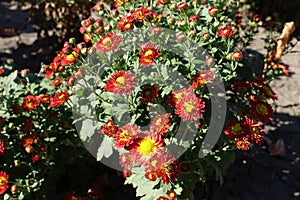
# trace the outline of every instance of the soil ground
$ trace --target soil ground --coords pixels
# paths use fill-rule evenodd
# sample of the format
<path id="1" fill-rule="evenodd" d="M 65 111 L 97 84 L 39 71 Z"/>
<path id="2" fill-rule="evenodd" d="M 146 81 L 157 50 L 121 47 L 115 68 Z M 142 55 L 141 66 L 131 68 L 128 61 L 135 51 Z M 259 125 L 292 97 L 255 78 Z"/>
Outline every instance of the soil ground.
<path id="1" fill-rule="evenodd" d="M 300 98 L 300 43 L 297 43 L 292 53 L 285 55 L 282 60 L 291 67 L 291 75 L 272 82 L 272 87 L 278 95 L 278 100 L 276 104 L 276 114 L 274 120 L 264 128 L 269 139 L 274 143 L 279 140 L 283 140 L 286 153 L 284 157 L 270 155 L 267 146 L 255 146 L 250 150 L 245 152 L 237 151 L 235 163 L 230 168 L 222 188 L 214 184 L 212 188 L 207 189 L 210 194 L 210 199 L 217 200 L 221 199 L 224 200 L 293 200 L 300 199 Z M 29 7 L 17 8 L 17 4 L 15 1 L 1 0 L 0 5 L 0 63 L 10 62 L 15 64 L 16 68 L 20 69 L 25 68 L 37 69 L 41 63 L 51 60 L 50 52 L 55 53 L 54 47 L 50 45 L 51 41 L 38 39 L 33 25 L 30 21 L 28 14 Z M 266 35 L 265 31 L 261 30 L 252 44 L 250 48 L 259 52 L 265 54 L 263 47 L 263 40 Z M 133 199 L 132 191 L 126 186 L 122 186 L 118 192 L 114 195 L 116 199 Z M 205 197 L 197 197 L 197 199 L 202 199 Z"/>

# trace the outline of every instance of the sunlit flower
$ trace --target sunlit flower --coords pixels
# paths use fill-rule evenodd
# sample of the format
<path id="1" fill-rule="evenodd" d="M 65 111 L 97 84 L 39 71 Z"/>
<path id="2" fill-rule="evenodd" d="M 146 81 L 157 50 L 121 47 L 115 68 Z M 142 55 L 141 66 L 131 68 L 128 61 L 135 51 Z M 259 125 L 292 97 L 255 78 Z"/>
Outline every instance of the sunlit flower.
<path id="1" fill-rule="evenodd" d="M 234 34 L 235 34 L 236 31 L 234 30 L 232 26 L 224 24 L 220 26 L 217 33 L 218 35 L 224 38 L 228 38 L 232 36 Z"/>
<path id="2" fill-rule="evenodd" d="M 118 130 L 118 127 L 114 125 L 113 121 L 112 120 L 108 120 L 105 125 L 102 126 L 100 131 L 99 132 L 100 134 L 104 134 L 108 136 L 109 137 L 114 137 L 116 134 Z"/>
<path id="3" fill-rule="evenodd" d="M 164 150 L 164 139 L 152 132 L 146 131 L 144 131 L 143 134 L 144 137 L 137 140 L 130 151 L 133 156 L 134 154 L 134 159 L 136 163 L 144 165 L 148 165 L 151 158 L 156 155 L 160 153 Z"/>
<path id="4" fill-rule="evenodd" d="M 118 130 L 114 139 L 115 143 L 115 147 L 118 148 L 128 148 L 134 141 L 139 133 L 138 129 L 136 125 L 132 126 L 131 124 L 126 124 L 126 125 L 118 129 Z"/>
<path id="5" fill-rule="evenodd" d="M 162 31 L 162 27 L 158 26 L 155 26 L 151 28 L 150 31 L 151 33 L 156 34 L 160 33 Z"/>
<path id="6" fill-rule="evenodd" d="M 42 104 L 49 104 L 50 102 L 51 97 L 50 96 L 49 94 L 44 94 L 40 96 L 39 95 L 39 99 Z"/>
<path id="7" fill-rule="evenodd" d="M 146 178 L 151 181 L 156 181 L 157 177 L 158 179 L 157 172 L 153 171 L 146 171 L 145 175 L 145 179 Z"/>
<path id="8" fill-rule="evenodd" d="M 179 90 L 176 90 L 172 92 L 170 97 L 167 101 L 168 104 L 172 107 L 176 107 L 176 105 L 180 103 L 182 99 L 186 97 L 187 96 L 195 96 L 194 92 L 190 89 L 183 89 Z"/>
<path id="9" fill-rule="evenodd" d="M 114 50 L 116 50 L 118 46 L 121 42 L 122 41 L 122 37 L 115 34 L 109 33 L 108 33 L 99 40 L 96 44 L 96 48 L 99 53 L 105 53 Z"/>
<path id="10" fill-rule="evenodd" d="M 25 110 L 29 110 L 30 111 L 36 109 L 40 103 L 40 101 L 38 97 L 34 95 L 29 95 L 23 99 L 23 102 L 22 106 Z"/>
<path id="11" fill-rule="evenodd" d="M 158 177 L 161 178 L 163 183 L 168 184 L 171 182 L 173 182 L 178 178 L 179 170 L 179 164 L 176 158 L 170 153 L 166 153 L 166 154 L 161 155 L 159 160 L 157 172 L 158 172 Z"/>
<path id="12" fill-rule="evenodd" d="M 159 196 L 156 200 L 170 200 L 168 198 L 163 196 Z"/>
<path id="13" fill-rule="evenodd" d="M 206 32 L 202 34 L 201 39 L 205 41 L 206 41 L 210 38 L 210 34 L 207 32 Z"/>
<path id="14" fill-rule="evenodd" d="M 62 79 L 59 77 L 55 78 L 55 79 L 51 81 L 50 85 L 52 86 L 56 86 L 56 87 L 61 85 L 62 83 Z"/>
<path id="15" fill-rule="evenodd" d="M 255 101 L 251 102 L 250 114 L 251 118 L 257 119 L 264 123 L 269 122 L 274 116 L 273 110 L 271 106 L 267 103 L 262 101 Z"/>
<path id="16" fill-rule="evenodd" d="M 177 6 L 178 10 L 182 11 L 186 10 L 188 6 L 187 2 L 181 2 L 177 3 Z"/>
<path id="17" fill-rule="evenodd" d="M 198 119 L 203 116 L 203 112 L 205 112 L 204 107 L 205 107 L 205 103 L 199 98 L 197 97 L 193 94 L 194 95 L 187 96 L 180 101 L 179 104 L 176 105 L 176 108 L 175 113 L 181 117 L 183 121 L 192 120 L 192 119 L 196 121 L 196 120 L 200 120 Z"/>
<path id="18" fill-rule="evenodd" d="M 211 82 L 214 78 L 214 73 L 209 70 L 203 70 L 199 72 L 193 77 L 191 85 L 191 88 L 195 90 L 196 89 L 199 87 L 200 87 L 206 84 L 211 83 Z"/>
<path id="19" fill-rule="evenodd" d="M 154 59 L 155 59 L 162 55 L 163 54 L 158 52 L 158 48 L 155 44 L 148 42 L 141 45 L 141 50 L 139 54 L 140 56 L 140 64 L 145 65 L 143 66 L 148 66 L 154 63 Z"/>
<path id="20" fill-rule="evenodd" d="M 141 102 L 144 103 L 153 103 L 156 97 L 158 97 L 158 87 L 155 83 L 154 85 L 148 86 L 144 86 L 142 91 L 141 92 Z"/>
<path id="21" fill-rule="evenodd" d="M 119 24 L 118 22 L 117 29 L 118 29 L 122 31 L 127 31 L 133 28 L 133 24 L 134 18 L 132 15 L 132 14 L 129 15 L 124 17 L 120 19 Z"/>
<path id="22" fill-rule="evenodd" d="M 242 138 L 236 139 L 235 142 L 236 147 L 241 150 L 249 150 L 250 141 L 249 143 L 248 138 L 244 137 Z"/>
<path id="23" fill-rule="evenodd" d="M 218 8 L 215 6 L 213 6 L 208 9 L 208 14 L 211 16 L 215 16 L 218 12 Z"/>
<path id="24" fill-rule="evenodd" d="M 242 52 L 238 50 L 233 52 L 230 54 L 230 59 L 234 61 L 238 61 L 242 60 L 243 56 Z"/>
<path id="25" fill-rule="evenodd" d="M 69 95 L 68 96 L 68 91 L 66 90 L 62 91 L 60 91 L 53 96 L 50 101 L 50 105 L 51 109 L 53 107 L 58 107 L 65 103 L 68 99 Z"/>
<path id="26" fill-rule="evenodd" d="M 133 74 L 129 72 L 121 71 L 119 71 L 114 74 L 111 77 L 107 82 L 108 83 L 104 86 L 104 90 L 108 92 L 111 92 L 117 94 L 130 94 L 135 87 L 135 79 Z"/>
<path id="27" fill-rule="evenodd" d="M 156 115 L 152 121 L 150 127 L 153 132 L 157 132 L 159 134 L 164 134 L 170 127 L 170 123 L 169 116 L 170 118 L 170 113 L 169 113 L 165 115 L 160 114 Z"/>
<path id="28" fill-rule="evenodd" d="M 7 172 L 0 171 L 0 195 L 4 194 L 8 187 L 8 180 L 9 176 L 5 173 Z"/>
<path id="29" fill-rule="evenodd" d="M 115 0 L 114 3 L 114 7 L 118 7 L 123 5 L 126 1 L 127 0 Z"/>
<path id="30" fill-rule="evenodd" d="M 177 195 L 175 191 L 173 190 L 169 190 L 167 193 L 168 196 L 170 200 L 172 200 L 176 199 Z"/>
<path id="31" fill-rule="evenodd" d="M 170 2 L 170 0 L 157 0 L 157 5 L 162 4 L 164 5 Z"/>
<path id="32" fill-rule="evenodd" d="M 119 156 L 119 162 L 121 166 L 122 166 L 124 171 L 131 171 L 133 166 L 134 160 L 133 161 L 133 156 L 129 153 L 120 153 Z"/>
<path id="33" fill-rule="evenodd" d="M 149 9 L 142 7 L 140 7 L 136 9 L 133 14 L 134 20 L 138 21 L 142 21 L 143 20 L 152 15 L 151 14 L 151 13 Z"/>

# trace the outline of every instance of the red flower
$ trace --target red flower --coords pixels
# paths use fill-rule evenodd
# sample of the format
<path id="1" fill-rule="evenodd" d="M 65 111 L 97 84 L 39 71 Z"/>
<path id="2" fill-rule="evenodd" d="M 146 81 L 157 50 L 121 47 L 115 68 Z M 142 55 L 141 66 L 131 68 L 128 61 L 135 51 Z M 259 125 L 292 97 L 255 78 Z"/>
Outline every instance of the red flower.
<path id="1" fill-rule="evenodd" d="M 187 9 L 188 5 L 187 2 L 181 2 L 177 3 L 177 6 L 178 10 L 182 11 Z"/>
<path id="2" fill-rule="evenodd" d="M 137 140 L 130 151 L 130 152 L 133 156 L 136 163 L 144 165 L 148 165 L 151 158 L 160 153 L 164 150 L 164 139 L 152 132 L 146 131 L 145 130 L 142 134 L 146 136 L 143 138 L 138 138 Z"/>
<path id="3" fill-rule="evenodd" d="M 114 139 L 115 143 L 115 147 L 118 148 L 128 148 L 134 141 L 139 133 L 138 129 L 136 125 L 132 126 L 131 124 L 127 124 L 121 128 L 119 128 Z"/>
<path id="4" fill-rule="evenodd" d="M 74 48 L 72 52 L 69 54 L 65 54 L 62 58 L 61 65 L 63 66 L 70 65 L 74 64 L 78 57 L 80 52 L 80 50 L 76 48 Z"/>
<path id="5" fill-rule="evenodd" d="M 151 16 L 151 13 L 149 9 L 142 7 L 138 8 L 137 8 L 133 14 L 134 20 L 139 21 L 141 21 L 150 16 Z"/>
<path id="6" fill-rule="evenodd" d="M 156 180 L 158 176 L 157 177 L 157 172 L 153 171 L 147 171 L 145 174 L 145 178 L 146 178 L 151 181 L 156 181 Z"/>
<path id="7" fill-rule="evenodd" d="M 139 53 L 140 57 L 140 63 L 145 66 L 148 66 L 154 63 L 154 59 L 157 58 L 163 54 L 161 53 L 160 52 L 159 54 L 158 49 L 155 44 L 148 42 L 141 45 L 141 52 Z"/>
<path id="8" fill-rule="evenodd" d="M 179 170 L 179 164 L 175 157 L 170 153 L 166 153 L 166 154 L 160 156 L 160 159 L 158 163 L 158 177 L 162 179 L 163 183 L 168 184 L 171 182 L 173 182 L 178 178 Z"/>
<path id="9" fill-rule="evenodd" d="M 129 72 L 121 71 L 118 72 L 112 75 L 112 77 L 108 80 L 106 85 L 104 86 L 104 90 L 108 92 L 111 92 L 115 94 L 130 94 L 131 92 L 135 87 L 135 79 L 133 74 Z"/>
<path id="10" fill-rule="evenodd" d="M 234 61 L 238 61 L 242 60 L 243 56 L 242 52 L 237 50 L 237 51 L 232 52 L 230 55 L 230 59 Z"/>
<path id="11" fill-rule="evenodd" d="M 249 87 L 249 83 L 247 82 L 243 82 L 237 81 L 239 82 L 235 82 L 231 87 L 233 92 L 238 93 L 236 94 L 244 95 L 247 91 Z"/>
<path id="12" fill-rule="evenodd" d="M 218 12 L 218 8 L 215 6 L 213 6 L 208 9 L 208 14 L 211 16 L 215 16 Z"/>
<path id="13" fill-rule="evenodd" d="M 39 99 L 42 104 L 49 104 L 50 103 L 50 99 L 51 99 L 50 95 L 46 94 L 42 94 L 44 95 L 39 96 Z"/>
<path id="14" fill-rule="evenodd" d="M 150 31 L 151 33 L 156 34 L 162 31 L 162 27 L 158 26 L 155 26 L 151 28 Z"/>
<path id="15" fill-rule="evenodd" d="M 263 85 L 260 89 L 262 93 L 263 93 L 266 98 L 276 100 L 278 98 L 276 94 L 275 93 L 268 84 L 264 84 L 266 85 Z"/>
<path id="16" fill-rule="evenodd" d="M 96 48 L 99 53 L 106 53 L 113 50 L 116 50 L 118 46 L 122 41 L 122 37 L 115 34 L 109 33 L 108 33 L 99 40 L 96 44 Z"/>
<path id="17" fill-rule="evenodd" d="M 179 104 L 176 105 L 176 109 L 175 113 L 179 115 L 182 119 L 183 121 L 192 120 L 192 119 L 196 121 L 198 118 L 203 116 L 203 114 L 201 113 L 205 112 L 204 107 L 205 107 L 205 103 L 199 98 L 196 97 L 195 94 L 187 96 L 181 100 Z"/>
<path id="18" fill-rule="evenodd" d="M 118 130 L 118 127 L 114 125 L 113 121 L 112 120 L 108 120 L 106 124 L 107 125 L 102 126 L 100 131 L 99 132 L 100 134 L 104 134 L 108 136 L 109 137 L 114 137 L 116 134 Z"/>
<path id="19" fill-rule="evenodd" d="M 120 19 L 119 24 L 118 22 L 117 29 L 118 29 L 122 31 L 127 31 L 133 28 L 133 24 L 134 18 L 132 15 L 132 13 L 129 13 L 128 15 Z"/>
<path id="20" fill-rule="evenodd" d="M 118 7 L 123 5 L 124 4 L 126 0 L 115 0 L 114 3 L 114 7 Z"/>
<path id="21" fill-rule="evenodd" d="M 203 70 L 199 72 L 194 76 L 191 84 L 191 88 L 195 90 L 196 89 L 199 87 L 204 85 L 208 83 L 211 83 L 211 79 L 212 81 L 214 77 L 214 73 L 209 70 Z"/>
<path id="22" fill-rule="evenodd" d="M 177 195 L 175 191 L 171 190 L 167 192 L 167 194 L 170 200 L 172 200 L 176 199 Z"/>
<path id="23" fill-rule="evenodd" d="M 3 155 L 5 150 L 5 147 L 2 141 L 0 139 L 0 155 Z"/>
<path id="24" fill-rule="evenodd" d="M 58 87 L 57 86 L 61 85 L 62 81 L 62 79 L 58 77 L 56 78 L 55 79 L 51 81 L 50 85 L 54 86 Z"/>
<path id="25" fill-rule="evenodd" d="M 34 163 L 40 160 L 40 154 L 39 153 L 36 153 L 32 154 L 32 155 L 31 159 L 33 163 Z"/>
<path id="26" fill-rule="evenodd" d="M 254 143 L 259 144 L 263 141 L 264 135 L 263 136 L 263 131 L 260 125 L 252 119 L 247 118 L 245 122 L 246 125 L 248 129 L 249 135 L 248 137 L 251 142 Z"/>
<path id="27" fill-rule="evenodd" d="M 23 99 L 23 103 L 22 107 L 26 110 L 30 110 L 29 111 L 36 109 L 37 107 L 40 103 L 40 99 L 36 96 L 32 95 L 29 95 Z"/>
<path id="28" fill-rule="evenodd" d="M 181 102 L 181 100 L 187 96 L 191 96 L 195 95 L 193 91 L 190 89 L 180 89 L 182 90 L 177 90 L 172 92 L 171 96 L 167 101 L 167 102 L 170 106 L 174 108 L 177 105 Z"/>
<path id="29" fill-rule="evenodd" d="M 248 130 L 244 123 L 239 121 L 233 121 L 229 122 L 224 131 L 225 134 L 227 138 L 233 139 L 237 138 L 241 138 L 247 135 L 248 134 L 247 130 Z"/>
<path id="30" fill-rule="evenodd" d="M 0 195 L 4 194 L 8 187 L 8 180 L 9 176 L 5 173 L 7 172 L 0 171 Z"/>
<path id="31" fill-rule="evenodd" d="M 124 171 L 132 170 L 133 164 L 133 158 L 131 154 L 129 153 L 120 153 L 119 156 L 119 162 L 122 167 L 123 167 Z"/>
<path id="32" fill-rule="evenodd" d="M 5 71 L 1 66 L 0 69 L 0 75 L 4 73 Z"/>
<path id="33" fill-rule="evenodd" d="M 170 200 L 168 198 L 163 196 L 159 196 L 156 200 Z"/>
<path id="34" fill-rule="evenodd" d="M 205 41 L 209 39 L 210 38 L 210 34 L 207 32 L 205 33 L 203 33 L 201 37 L 201 39 Z"/>
<path id="35" fill-rule="evenodd" d="M 158 86 L 155 84 L 151 86 L 144 86 L 142 91 L 141 92 L 141 98 L 142 96 L 141 101 L 143 103 L 153 103 L 156 97 L 158 97 Z"/>
<path id="36" fill-rule="evenodd" d="M 53 98 L 51 98 L 50 105 L 51 109 L 53 107 L 58 107 L 65 103 L 68 99 L 69 95 L 68 97 L 68 91 L 66 90 L 62 91 L 61 91 L 55 94 Z"/>
<path id="37" fill-rule="evenodd" d="M 73 76 L 69 76 L 66 82 L 67 85 L 69 86 L 73 86 L 75 79 L 75 77 Z"/>
<path id="38" fill-rule="evenodd" d="M 156 115 L 151 123 L 150 127 L 153 132 L 157 132 L 160 135 L 165 133 L 170 127 L 170 123 L 169 116 L 170 118 L 170 113 L 169 113 L 165 115 L 160 114 Z"/>
<path id="39" fill-rule="evenodd" d="M 232 36 L 234 34 L 235 34 L 236 31 L 234 30 L 232 26 L 224 24 L 223 25 L 219 27 L 219 29 L 217 33 L 218 35 L 224 38 L 228 38 Z"/>
<path id="40" fill-rule="evenodd" d="M 157 0 L 157 5 L 161 4 L 165 5 L 165 4 L 169 3 L 170 0 Z"/>
<path id="41" fill-rule="evenodd" d="M 244 137 L 240 139 L 236 139 L 235 144 L 238 149 L 243 150 L 248 150 L 249 148 L 250 143 L 246 137 Z"/>
<path id="42" fill-rule="evenodd" d="M 274 116 L 273 110 L 271 106 L 267 103 L 262 101 L 253 101 L 255 102 L 251 102 L 250 114 L 251 118 L 257 119 L 264 123 L 269 122 Z"/>
<path id="43" fill-rule="evenodd" d="M 199 20 L 200 18 L 201 17 L 197 14 L 194 15 L 189 18 L 189 22 L 193 22 Z"/>

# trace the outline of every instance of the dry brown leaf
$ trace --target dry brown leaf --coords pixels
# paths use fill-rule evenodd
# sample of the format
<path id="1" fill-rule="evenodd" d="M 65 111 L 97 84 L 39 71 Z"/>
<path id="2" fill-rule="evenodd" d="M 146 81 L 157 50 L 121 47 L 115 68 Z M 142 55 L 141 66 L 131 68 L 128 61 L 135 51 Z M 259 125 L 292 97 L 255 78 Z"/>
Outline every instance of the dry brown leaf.
<path id="1" fill-rule="evenodd" d="M 274 143 L 270 145 L 268 150 L 270 155 L 273 156 L 279 156 L 284 158 L 286 155 L 286 151 L 284 141 L 281 139 L 278 140 Z"/>
<path id="2" fill-rule="evenodd" d="M 286 24 L 285 22 L 284 28 L 280 37 L 277 42 L 277 47 L 275 55 L 275 59 L 278 60 L 280 60 L 284 51 L 285 47 L 287 44 L 289 40 L 290 36 L 294 31 L 295 30 L 295 26 L 294 22 L 287 22 Z"/>

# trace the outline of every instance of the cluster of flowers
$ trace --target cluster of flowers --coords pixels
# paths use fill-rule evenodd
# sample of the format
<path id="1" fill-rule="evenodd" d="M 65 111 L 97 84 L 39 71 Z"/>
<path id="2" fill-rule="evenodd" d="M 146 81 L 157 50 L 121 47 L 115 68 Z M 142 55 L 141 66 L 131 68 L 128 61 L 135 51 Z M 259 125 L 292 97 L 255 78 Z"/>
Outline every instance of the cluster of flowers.
<path id="1" fill-rule="evenodd" d="M 249 145 L 252 143 L 260 144 L 263 140 L 264 137 L 262 129 L 259 122 L 263 123 L 267 123 L 273 118 L 274 114 L 272 107 L 269 103 L 277 99 L 277 97 L 268 84 L 261 78 L 254 78 L 246 82 L 236 82 L 232 85 L 231 90 L 234 94 L 238 104 L 243 104 L 245 108 L 243 109 L 242 113 L 235 113 L 240 117 L 235 121 L 230 121 L 224 131 L 225 135 L 229 138 L 234 140 L 236 144 L 237 148 L 244 150 L 249 149 Z"/>

